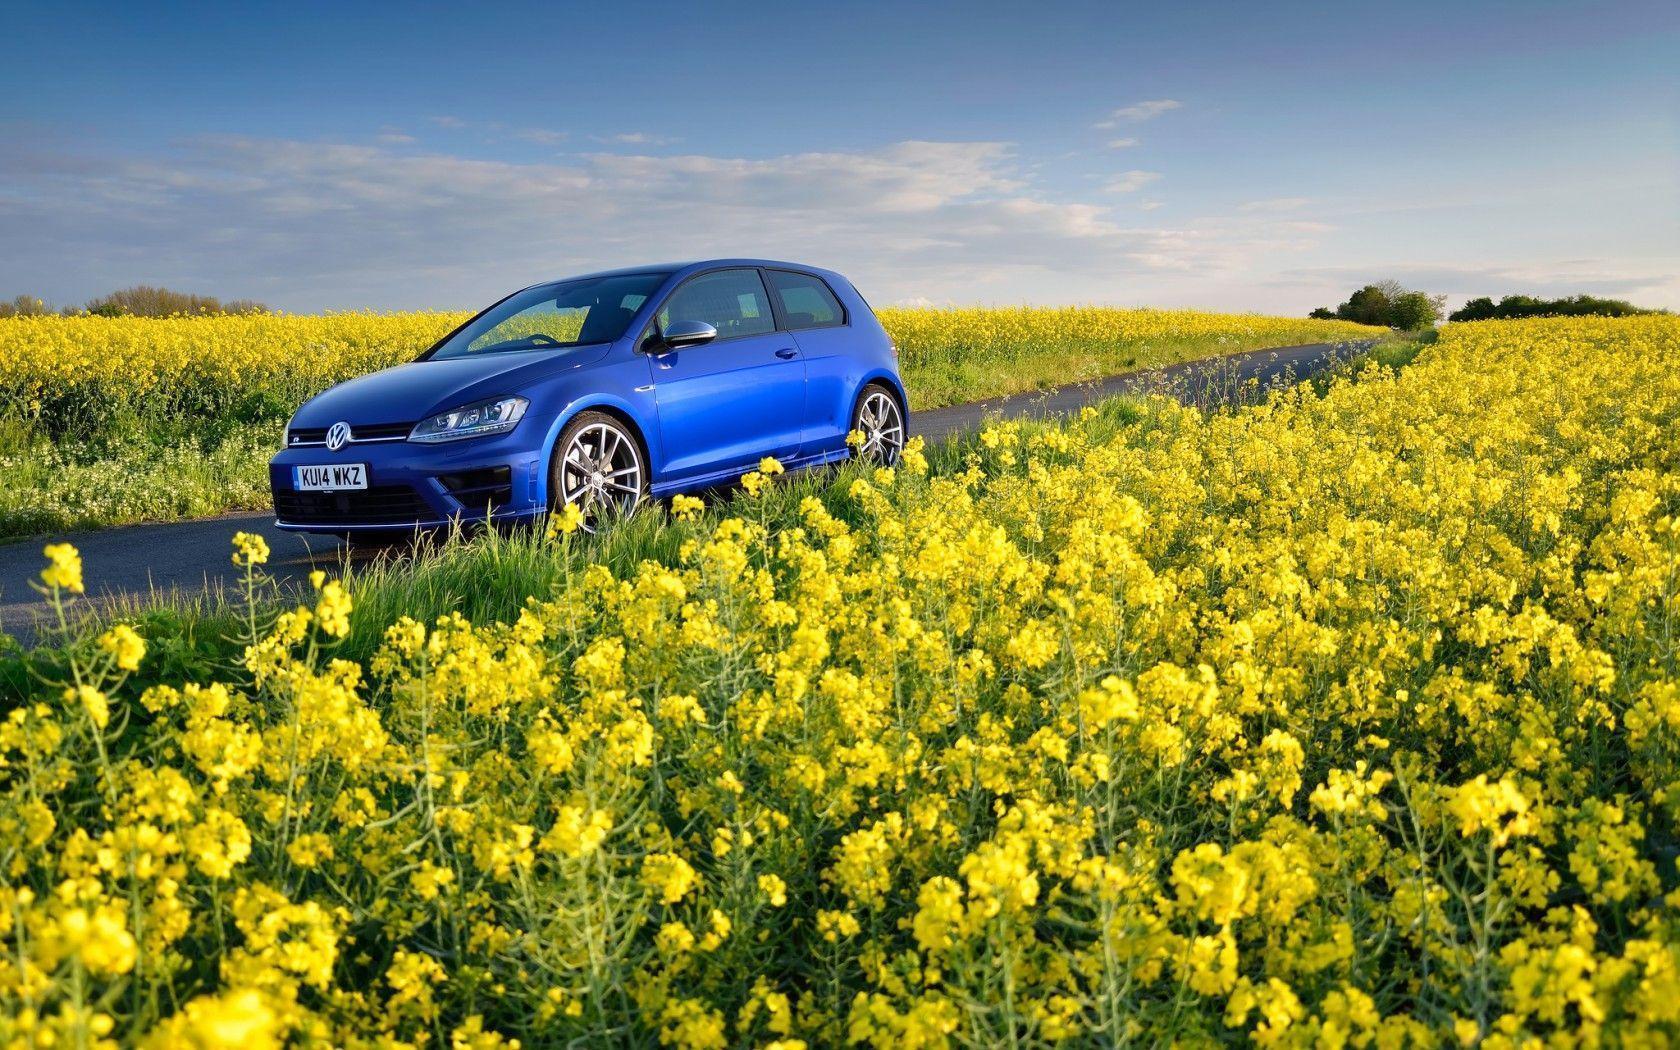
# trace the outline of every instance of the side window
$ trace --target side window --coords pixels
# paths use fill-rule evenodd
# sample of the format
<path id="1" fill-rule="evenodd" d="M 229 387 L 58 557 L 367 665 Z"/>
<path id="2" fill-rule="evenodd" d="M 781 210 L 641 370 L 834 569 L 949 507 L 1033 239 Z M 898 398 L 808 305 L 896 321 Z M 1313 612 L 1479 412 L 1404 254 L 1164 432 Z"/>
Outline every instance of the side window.
<path id="1" fill-rule="evenodd" d="M 772 287 L 778 298 L 787 327 L 793 330 L 837 326 L 844 323 L 844 311 L 833 293 L 823 281 L 811 275 L 772 269 L 769 274 Z"/>
<path id="2" fill-rule="evenodd" d="M 763 283 L 756 269 L 731 269 L 704 274 L 688 280 L 666 301 L 657 318 L 662 329 L 677 321 L 702 321 L 716 328 L 719 339 L 769 333 L 774 330 L 774 319 Z"/>

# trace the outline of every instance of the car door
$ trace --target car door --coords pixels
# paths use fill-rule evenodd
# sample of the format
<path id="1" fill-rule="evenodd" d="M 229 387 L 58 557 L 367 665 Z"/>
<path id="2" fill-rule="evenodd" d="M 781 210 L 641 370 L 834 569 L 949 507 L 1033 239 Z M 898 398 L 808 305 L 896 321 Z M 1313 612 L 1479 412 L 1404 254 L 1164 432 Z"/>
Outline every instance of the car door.
<path id="1" fill-rule="evenodd" d="M 858 337 L 843 306 L 823 279 L 811 273 L 771 268 L 764 271 L 783 328 L 792 333 L 806 365 L 805 420 L 800 454 L 807 457 L 843 450 L 846 435 L 851 426 L 852 396 L 859 386 L 862 371 L 858 349 Z"/>
<path id="2" fill-rule="evenodd" d="M 683 482 L 720 474 L 745 472 L 766 455 L 789 461 L 798 456 L 804 419 L 806 375 L 804 359 L 792 335 L 777 329 L 768 294 L 757 268 L 734 268 L 706 272 L 688 279 L 671 294 L 655 316 L 658 331 L 677 321 L 700 321 L 715 327 L 718 336 L 709 343 L 665 352 L 650 344 L 649 365 L 654 388 L 665 460 L 662 482 Z"/>

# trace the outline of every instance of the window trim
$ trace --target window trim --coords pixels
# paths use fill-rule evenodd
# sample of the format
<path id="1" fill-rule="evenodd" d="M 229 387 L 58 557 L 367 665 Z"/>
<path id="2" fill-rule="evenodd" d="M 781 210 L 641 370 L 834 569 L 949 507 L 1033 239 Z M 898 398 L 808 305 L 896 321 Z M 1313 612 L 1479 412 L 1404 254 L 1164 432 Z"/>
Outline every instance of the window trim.
<path id="1" fill-rule="evenodd" d="M 788 267 L 759 267 L 763 272 L 761 276 L 777 317 L 779 330 L 792 332 L 803 331 L 818 331 L 833 328 L 849 327 L 851 323 L 850 313 L 845 303 L 825 278 L 815 273 Z M 794 329 L 787 325 L 779 297 L 769 275 L 780 272 L 805 277 L 816 282 L 827 291 L 840 311 L 840 318 L 837 322 Z"/>
<path id="2" fill-rule="evenodd" d="M 759 338 L 786 330 L 782 327 L 780 314 L 763 268 L 755 265 L 722 265 L 695 272 L 686 277 L 662 299 L 650 314 L 647 322 L 637 338 L 634 349 L 638 353 L 646 354 L 660 352 L 648 349 L 648 338 L 657 325 L 659 314 L 677 294 L 691 282 L 713 274 L 734 271 L 744 271 L 756 274 L 771 311 L 772 328 L 769 332 L 749 333 L 717 338 L 690 349 L 698 349 L 751 338 Z"/>

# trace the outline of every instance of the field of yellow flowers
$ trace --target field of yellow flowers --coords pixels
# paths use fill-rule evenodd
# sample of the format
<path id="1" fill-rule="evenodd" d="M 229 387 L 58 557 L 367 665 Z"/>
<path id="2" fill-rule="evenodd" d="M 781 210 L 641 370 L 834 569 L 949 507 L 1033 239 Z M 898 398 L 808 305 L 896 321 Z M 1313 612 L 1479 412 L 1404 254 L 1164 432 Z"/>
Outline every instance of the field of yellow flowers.
<path id="1" fill-rule="evenodd" d="M 361 615 L 353 585 L 320 577 L 310 601 L 276 614 L 254 605 L 220 670 L 184 681 L 155 669 L 167 642 L 122 626 L 66 643 L 0 727 L 0 1045 L 334 1045 L 1007 1046 L 1254 1042 L 1284 1046 L 1667 1045 L 1680 1037 L 1680 372 L 1680 321 L 1664 318 L 1454 324 L 1411 365 L 1212 417 L 1159 400 L 1141 411 L 1091 410 L 1062 426 L 998 424 L 958 451 L 909 450 L 897 470 L 849 468 L 831 486 L 772 477 L 720 509 L 675 508 L 671 556 L 611 568 L 580 535 L 540 540 L 565 573 L 506 623 L 393 616 L 365 656 L 345 648 Z M 53 545 L 42 583 L 54 603 L 84 586 L 74 550 Z M 246 539 L 233 556 L 259 577 L 265 550 Z"/>
<path id="2" fill-rule="evenodd" d="M 464 313 L 425 312 L 401 314 L 255 315 L 170 318 L 45 317 L 0 319 L 0 473 L 0 538 L 147 519 L 162 520 L 267 505 L 266 459 L 279 447 L 283 425 L 301 402 L 334 383 L 409 360 L 463 320 Z M 1183 311 L 1024 307 L 1009 309 L 887 309 L 881 318 L 903 348 L 903 369 L 915 408 L 927 408 L 1245 349 L 1371 336 L 1379 331 L 1343 322 Z"/>

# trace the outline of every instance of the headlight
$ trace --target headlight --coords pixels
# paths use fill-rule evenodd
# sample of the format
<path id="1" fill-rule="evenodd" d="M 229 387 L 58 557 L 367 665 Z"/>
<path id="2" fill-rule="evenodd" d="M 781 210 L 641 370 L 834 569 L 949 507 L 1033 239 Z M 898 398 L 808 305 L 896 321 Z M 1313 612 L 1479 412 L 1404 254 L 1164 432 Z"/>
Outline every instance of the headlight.
<path id="1" fill-rule="evenodd" d="M 408 439 L 413 442 L 436 443 L 504 433 L 513 430 L 528 406 L 528 399 L 521 397 L 507 397 L 464 405 L 421 421 L 415 426 Z"/>

